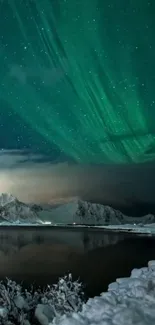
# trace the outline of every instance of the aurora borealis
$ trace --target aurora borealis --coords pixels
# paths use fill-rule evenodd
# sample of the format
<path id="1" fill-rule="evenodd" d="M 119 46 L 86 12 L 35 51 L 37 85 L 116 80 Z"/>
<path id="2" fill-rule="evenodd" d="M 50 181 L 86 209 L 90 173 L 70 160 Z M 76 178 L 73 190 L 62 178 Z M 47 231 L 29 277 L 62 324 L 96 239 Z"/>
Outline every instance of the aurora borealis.
<path id="1" fill-rule="evenodd" d="M 1 110 L 0 114 L 1 134 L 1 147 L 20 149 L 28 148 L 33 150 L 56 155 L 62 154 L 76 162 L 93 164 L 108 163 L 140 163 L 154 160 L 155 156 L 155 44 L 154 36 L 155 26 L 154 14 L 155 10 L 155 1 L 137 0 L 124 1 L 120 0 L 23 0 L 1 0 L 0 5 L 0 71 L 1 87 L 0 98 Z M 10 122 L 9 135 L 6 131 L 6 120 Z"/>

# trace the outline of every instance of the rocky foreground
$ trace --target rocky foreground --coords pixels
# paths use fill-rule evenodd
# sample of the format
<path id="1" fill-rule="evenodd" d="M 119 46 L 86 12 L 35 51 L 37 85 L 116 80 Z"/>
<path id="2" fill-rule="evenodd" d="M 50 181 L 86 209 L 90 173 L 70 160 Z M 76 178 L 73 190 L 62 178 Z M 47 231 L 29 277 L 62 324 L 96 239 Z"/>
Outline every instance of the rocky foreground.
<path id="1" fill-rule="evenodd" d="M 132 270 L 129 278 L 119 278 L 113 283 L 109 285 L 107 292 L 103 292 L 99 297 L 90 298 L 85 304 L 81 283 L 77 281 L 73 282 L 71 274 L 60 279 L 55 286 L 48 286 L 43 292 L 30 290 L 32 291 L 23 290 L 21 286 L 10 280 L 0 283 L 0 325 L 32 325 L 36 324 L 41 325 L 155 325 L 155 261 L 150 261 L 147 267 Z"/>

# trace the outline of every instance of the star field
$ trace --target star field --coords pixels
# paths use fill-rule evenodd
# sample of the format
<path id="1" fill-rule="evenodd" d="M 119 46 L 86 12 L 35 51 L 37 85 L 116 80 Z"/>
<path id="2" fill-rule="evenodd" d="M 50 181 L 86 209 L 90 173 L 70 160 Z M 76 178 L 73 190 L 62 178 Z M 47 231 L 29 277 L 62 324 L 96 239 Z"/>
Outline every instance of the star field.
<path id="1" fill-rule="evenodd" d="M 155 9 L 155 1 L 137 0 L 124 1 L 120 0 L 105 1 L 99 0 L 37 0 L 9 0 L 0 2 L 0 22 L 2 27 L 0 33 L 0 144 L 1 148 L 26 149 L 56 155 L 62 153 L 67 157 L 81 163 L 118 163 L 143 162 L 155 159 L 155 43 L 154 39 L 155 25 L 154 15 Z"/>

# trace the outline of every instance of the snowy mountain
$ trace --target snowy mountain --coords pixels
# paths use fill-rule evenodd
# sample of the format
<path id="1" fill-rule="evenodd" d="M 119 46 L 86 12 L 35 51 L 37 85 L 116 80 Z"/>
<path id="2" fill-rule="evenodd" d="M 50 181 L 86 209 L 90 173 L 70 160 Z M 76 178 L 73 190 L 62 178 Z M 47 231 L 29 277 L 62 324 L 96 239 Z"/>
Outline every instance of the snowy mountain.
<path id="1" fill-rule="evenodd" d="M 155 223 L 155 216 L 150 214 L 140 218 L 129 217 L 111 207 L 80 200 L 81 199 L 76 198 L 71 201 L 67 203 L 62 204 L 58 206 L 48 206 L 48 208 L 42 207 L 38 205 L 34 204 L 29 205 L 19 201 L 19 200 L 10 194 L 2 193 L 0 196 L 0 222 L 1 224 L 6 222 L 16 224 L 47 224 L 47 220 L 52 224 L 60 224 L 67 225 L 72 224 L 86 225 L 105 226 L 109 226 L 132 225 L 139 224 L 142 226 L 147 224 L 151 224 Z"/>
<path id="2" fill-rule="evenodd" d="M 13 223 L 21 224 L 20 223 L 24 224 L 25 223 L 30 223 L 35 224 L 35 223 L 39 224 L 42 222 L 41 221 L 38 217 L 36 209 L 36 207 L 31 206 L 27 205 L 22 202 L 21 202 L 16 198 L 10 194 L 4 193 L 3 192 L 0 196 L 0 222 L 2 223 L 6 222 Z"/>
<path id="3" fill-rule="evenodd" d="M 106 206 L 99 204 L 92 203 L 80 200 L 81 199 L 75 199 L 68 203 L 63 204 L 58 207 L 49 209 L 46 213 L 47 219 L 55 223 L 73 224 L 98 225 L 111 225 L 134 224 L 150 224 L 155 222 L 155 217 L 151 214 L 143 217 L 133 218 L 125 215 L 119 211 L 112 208 L 113 207 Z M 44 210 L 41 214 L 45 213 Z"/>

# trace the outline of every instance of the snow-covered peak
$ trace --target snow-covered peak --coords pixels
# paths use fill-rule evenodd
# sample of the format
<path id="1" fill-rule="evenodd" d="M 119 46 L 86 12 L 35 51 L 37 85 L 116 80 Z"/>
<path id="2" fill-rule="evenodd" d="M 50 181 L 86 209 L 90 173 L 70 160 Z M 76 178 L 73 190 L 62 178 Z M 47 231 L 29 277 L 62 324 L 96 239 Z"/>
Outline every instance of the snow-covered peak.
<path id="1" fill-rule="evenodd" d="M 142 226 L 147 224 L 151 224 L 155 223 L 155 216 L 150 214 L 143 217 L 137 218 L 129 217 L 107 205 L 103 205 L 84 201 L 78 198 L 74 198 L 70 201 L 66 203 L 66 202 L 58 206 L 48 206 L 48 209 L 35 204 L 26 204 L 20 201 L 12 195 L 3 192 L 0 196 L 0 221 L 5 221 L 17 223 L 33 223 L 37 222 L 42 223 L 40 220 L 49 221 L 55 224 L 76 224 L 85 225 L 106 226 L 135 225 L 139 224 Z"/>
<path id="2" fill-rule="evenodd" d="M 49 219 L 55 223 L 69 224 L 73 224 L 98 225 L 106 225 L 104 226 L 113 225 L 132 224 L 136 224 L 143 223 L 141 224 L 151 223 L 155 223 L 155 218 L 153 215 L 149 215 L 139 218 L 135 218 L 129 217 L 120 212 L 121 211 L 116 210 L 109 206 L 93 203 L 81 200 L 77 198 L 69 202 L 61 205 L 57 207 L 50 210 L 49 215 Z"/>
<path id="3" fill-rule="evenodd" d="M 85 220 L 89 223 L 96 224 L 102 224 L 104 223 L 106 225 L 113 224 L 117 225 L 118 224 L 122 224 L 125 216 L 119 211 L 114 209 L 109 206 L 93 203 L 88 202 L 86 201 L 78 200 L 78 208 L 76 212 L 76 216 L 81 220 Z"/>
<path id="4" fill-rule="evenodd" d="M 8 193 L 2 193 L 0 196 L 0 206 L 4 206 L 9 203 L 11 202 L 15 202 L 18 201 L 17 198 L 15 198 L 12 194 Z"/>
<path id="5" fill-rule="evenodd" d="M 145 216 L 141 217 L 130 217 L 125 215 L 121 212 L 109 206 L 87 202 L 86 201 L 78 200 L 78 208 L 76 212 L 76 215 L 90 223 L 93 221 L 95 221 L 91 223 L 97 224 L 112 225 L 133 224 L 137 224 L 141 223 L 144 224 L 151 223 L 155 222 L 155 218 L 154 215 L 149 214 Z"/>
<path id="6" fill-rule="evenodd" d="M 25 204 L 26 203 L 21 202 L 16 198 L 13 195 L 5 193 L 2 193 L 0 197 L 0 221 L 3 222 L 7 221 L 7 222 L 20 224 L 21 223 L 41 223 L 40 219 L 39 219 L 36 211 L 35 208 Z"/>

